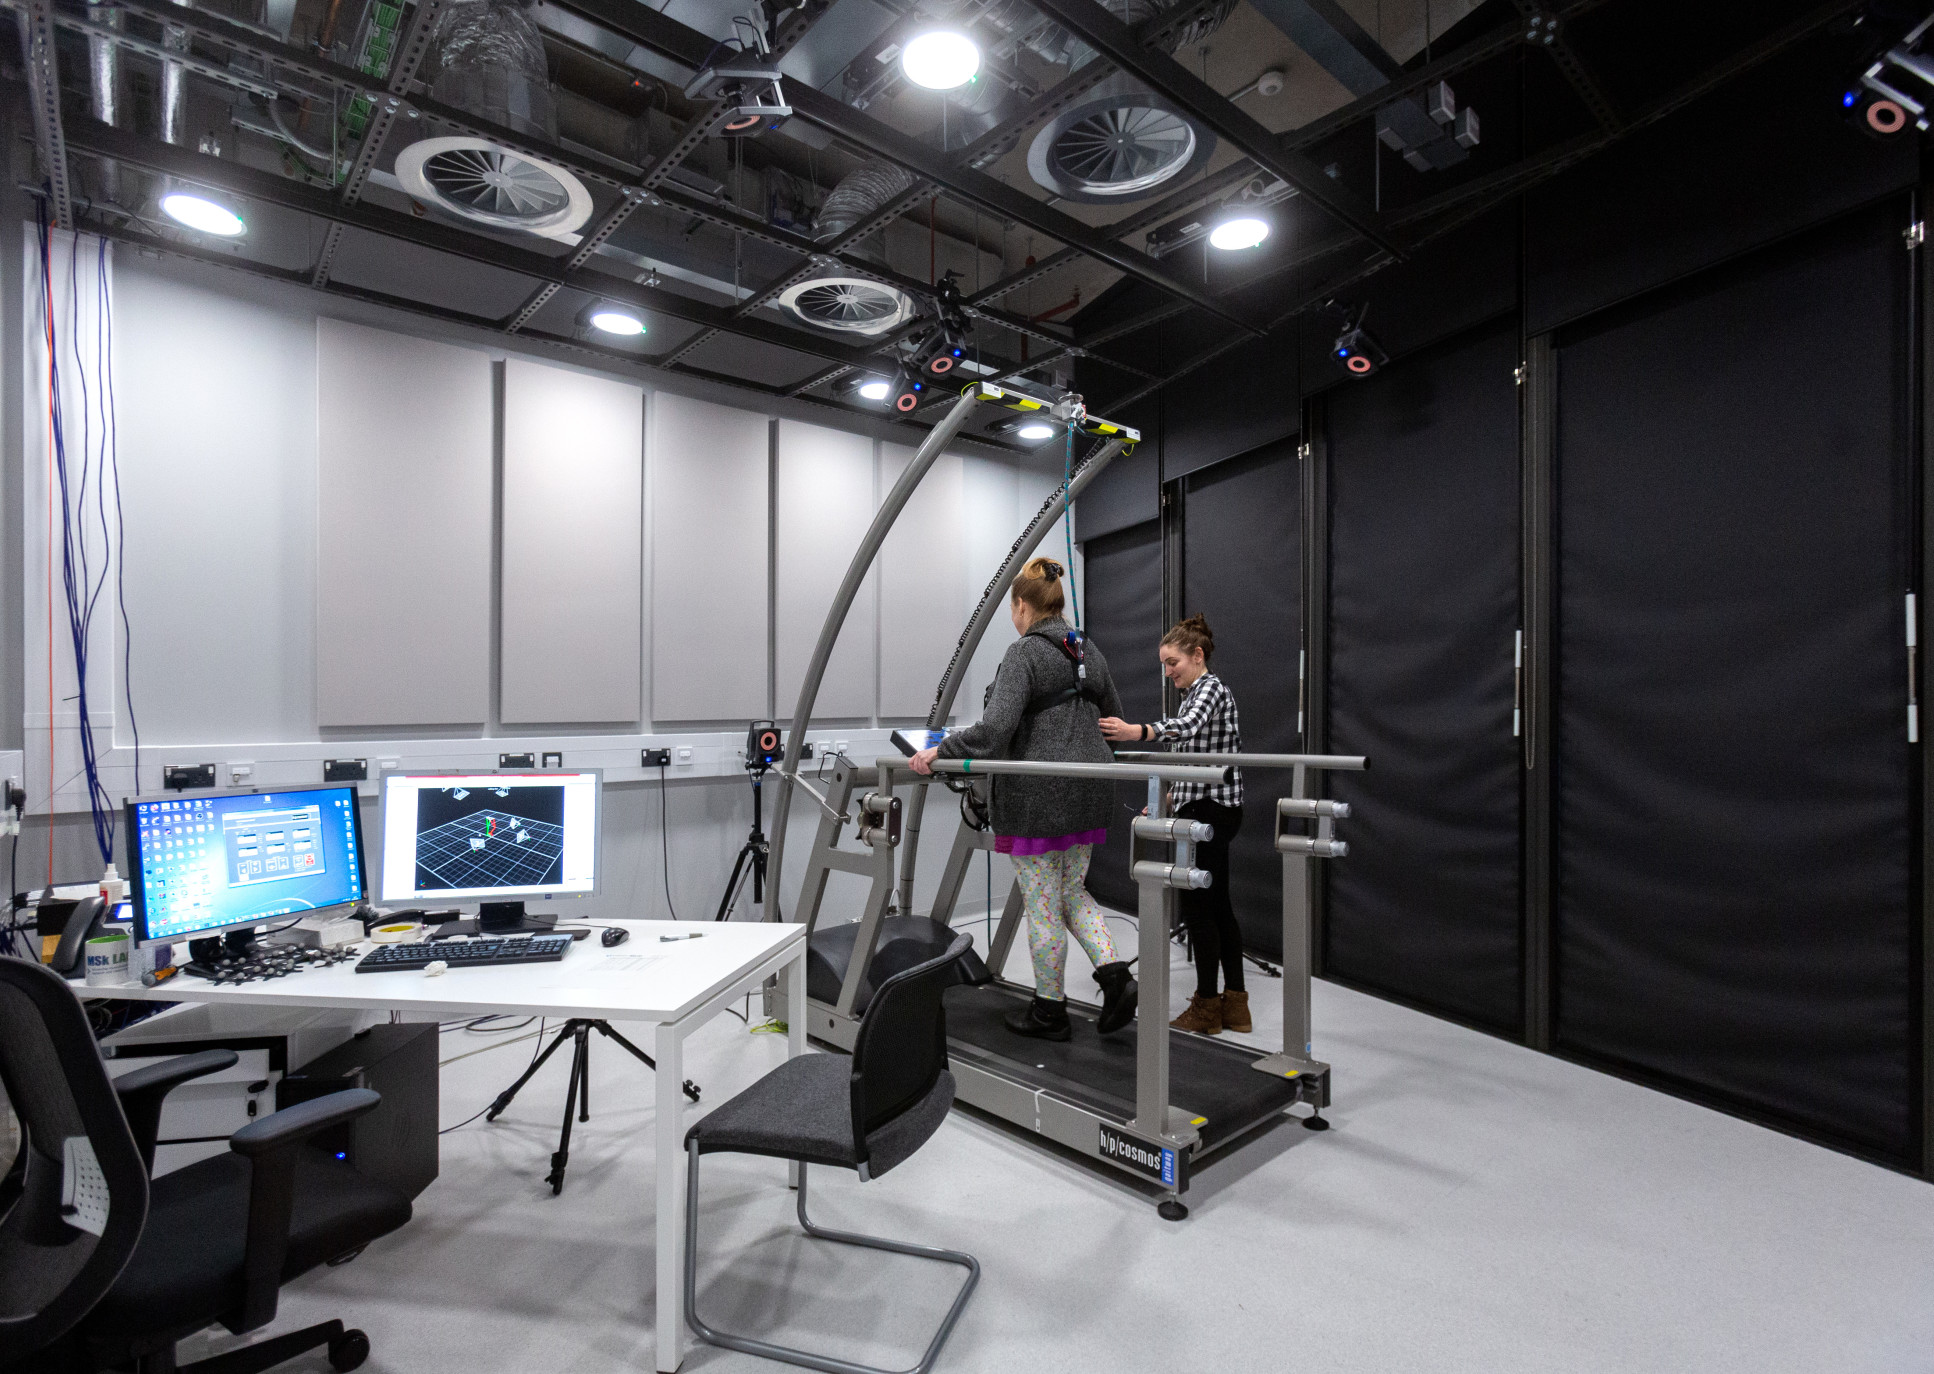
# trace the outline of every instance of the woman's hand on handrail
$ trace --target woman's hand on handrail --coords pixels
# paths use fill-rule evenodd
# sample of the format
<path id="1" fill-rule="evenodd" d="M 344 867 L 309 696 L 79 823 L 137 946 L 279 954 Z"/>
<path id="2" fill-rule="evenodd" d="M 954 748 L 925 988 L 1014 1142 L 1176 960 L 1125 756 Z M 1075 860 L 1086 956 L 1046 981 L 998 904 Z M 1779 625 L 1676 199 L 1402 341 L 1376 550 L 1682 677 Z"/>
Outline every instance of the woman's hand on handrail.
<path id="1" fill-rule="evenodd" d="M 938 747 L 934 746 L 920 751 L 911 756 L 909 763 L 910 768 L 917 774 L 930 776 L 932 772 L 932 764 L 938 753 Z"/>

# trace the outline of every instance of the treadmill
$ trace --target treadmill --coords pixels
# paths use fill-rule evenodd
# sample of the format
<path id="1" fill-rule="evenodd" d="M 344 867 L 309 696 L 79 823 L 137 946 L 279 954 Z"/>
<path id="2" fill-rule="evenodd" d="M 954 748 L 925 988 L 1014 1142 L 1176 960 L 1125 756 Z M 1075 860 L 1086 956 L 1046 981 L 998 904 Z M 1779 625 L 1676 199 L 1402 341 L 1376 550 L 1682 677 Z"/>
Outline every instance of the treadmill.
<path id="1" fill-rule="evenodd" d="M 947 994 L 950 1061 L 962 1101 L 1154 1185 L 1163 1217 L 1181 1220 L 1192 1165 L 1304 1101 L 1318 1110 L 1304 1124 L 1322 1130 L 1321 1108 L 1329 1103 L 1329 1066 L 1311 1056 L 1309 1028 L 1309 864 L 1346 852 L 1333 827 L 1347 809 L 1309 791 L 1326 769 L 1363 769 L 1366 759 L 1329 756 L 1132 755 L 1107 765 L 980 760 L 938 761 L 935 772 L 957 774 L 959 787 L 1008 771 L 1147 780 L 1150 809 L 1135 822 L 1133 865 L 1138 886 L 1140 1006 L 1161 1033 L 1142 1022 L 1103 1039 L 1090 1024 L 1095 1010 L 1070 1006 L 1076 1036 L 1065 1044 L 1023 1039 L 1002 1028 L 1001 1017 L 1033 992 L 997 978 L 1020 926 L 1021 897 L 1011 890 L 987 963 L 969 955 L 961 984 Z M 820 818 L 794 920 L 808 925 L 808 1032 L 834 1047 L 850 1049 L 874 985 L 945 948 L 955 934 L 949 922 L 971 859 L 993 836 L 964 828 L 949 858 L 933 910 L 917 914 L 912 896 L 922 815 L 934 778 L 915 776 L 901 757 L 862 766 L 845 757 L 822 759 L 816 776 L 801 774 L 801 757 L 819 685 L 847 614 L 887 535 L 917 486 L 977 406 L 990 404 L 1051 419 L 1098 441 L 1015 540 L 958 640 L 925 724 L 943 730 L 969 663 L 1020 569 L 1086 485 L 1141 436 L 1133 429 L 1091 416 L 1075 395 L 1043 396 L 980 381 L 970 385 L 926 438 L 881 504 L 841 583 L 804 676 L 781 767 L 767 892 L 779 891 L 793 787 L 804 788 L 819 806 Z M 1219 781 L 1236 766 L 1294 768 L 1296 783 L 1276 815 L 1277 847 L 1285 862 L 1284 1048 L 1276 1054 L 1167 1029 L 1170 933 L 1176 891 L 1208 880 L 1190 861 L 1202 826 L 1166 815 L 1164 781 Z M 836 870 L 868 878 L 868 895 L 857 922 L 821 923 L 827 880 Z M 766 906 L 767 919 L 782 919 L 775 896 Z"/>

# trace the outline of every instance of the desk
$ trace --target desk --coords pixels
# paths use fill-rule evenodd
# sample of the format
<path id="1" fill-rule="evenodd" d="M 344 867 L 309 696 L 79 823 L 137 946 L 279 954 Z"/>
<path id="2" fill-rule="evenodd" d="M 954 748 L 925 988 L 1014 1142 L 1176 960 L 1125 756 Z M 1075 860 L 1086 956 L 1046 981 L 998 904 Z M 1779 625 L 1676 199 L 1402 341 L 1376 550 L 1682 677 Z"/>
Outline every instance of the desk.
<path id="1" fill-rule="evenodd" d="M 631 930 L 632 939 L 614 948 L 604 948 L 596 934 L 575 944 L 561 962 L 454 970 L 432 978 L 419 971 L 356 974 L 352 962 L 282 978 L 236 985 L 215 985 L 182 973 L 157 987 L 73 985 L 82 997 L 398 1011 L 448 1018 L 497 1013 L 652 1023 L 655 1027 L 656 1089 L 656 1339 L 658 1371 L 674 1374 L 684 1355 L 682 1264 L 685 1157 L 683 1146 L 683 1042 L 693 1031 L 745 992 L 780 973 L 785 988 L 790 1056 L 804 1052 L 806 928 L 799 924 L 758 922 L 711 924 L 633 921 L 613 923 Z M 661 941 L 668 931 L 700 938 Z"/>

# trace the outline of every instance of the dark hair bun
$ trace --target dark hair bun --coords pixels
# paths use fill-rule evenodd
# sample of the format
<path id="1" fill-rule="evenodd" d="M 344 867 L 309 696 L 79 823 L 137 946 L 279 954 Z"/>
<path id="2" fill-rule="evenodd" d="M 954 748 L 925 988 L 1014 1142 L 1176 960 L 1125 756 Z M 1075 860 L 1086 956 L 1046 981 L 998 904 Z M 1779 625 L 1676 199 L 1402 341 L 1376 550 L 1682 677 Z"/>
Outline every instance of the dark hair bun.
<path id="1" fill-rule="evenodd" d="M 1161 643 L 1179 648 L 1185 655 L 1200 650 L 1206 662 L 1214 653 L 1214 637 L 1206 618 L 1199 612 L 1178 623 L 1164 635 Z"/>
<path id="2" fill-rule="evenodd" d="M 1061 565 L 1049 559 L 1042 559 L 1038 570 L 1042 576 L 1050 580 L 1058 580 L 1065 576 L 1065 571 Z"/>

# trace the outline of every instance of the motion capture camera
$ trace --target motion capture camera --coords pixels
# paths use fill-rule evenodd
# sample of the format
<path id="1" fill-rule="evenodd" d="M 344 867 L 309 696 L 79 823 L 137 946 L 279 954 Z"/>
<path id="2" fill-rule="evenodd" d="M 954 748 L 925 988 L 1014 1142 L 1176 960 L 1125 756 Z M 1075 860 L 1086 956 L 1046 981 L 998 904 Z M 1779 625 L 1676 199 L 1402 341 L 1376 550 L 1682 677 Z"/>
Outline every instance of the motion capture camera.
<path id="1" fill-rule="evenodd" d="M 782 762 L 784 749 L 782 732 L 772 720 L 750 722 L 745 749 L 746 768 L 762 773 Z"/>
<path id="2" fill-rule="evenodd" d="M 779 70 L 767 57 L 763 35 L 754 24 L 756 51 L 733 54 L 724 61 L 701 69 L 684 90 L 687 99 L 699 102 L 720 102 L 725 108 L 718 132 L 727 137 L 754 137 L 791 116 L 792 110 L 785 102 Z"/>
<path id="3" fill-rule="evenodd" d="M 1339 306 L 1345 324 L 1331 347 L 1331 358 L 1352 377 L 1368 378 L 1388 363 L 1389 356 L 1377 339 L 1364 328 L 1362 322 L 1367 309 L 1366 304 L 1353 312 Z"/>
<path id="4" fill-rule="evenodd" d="M 892 407 L 899 414 L 911 414 L 926 398 L 926 385 L 919 374 L 903 366 L 897 370 L 890 393 Z"/>
<path id="5" fill-rule="evenodd" d="M 965 358 L 968 326 L 966 310 L 956 279 L 957 273 L 950 269 L 943 277 L 936 290 L 935 304 L 939 318 L 937 325 L 916 350 L 920 371 L 929 377 L 945 377 Z"/>
<path id="6" fill-rule="evenodd" d="M 1843 109 L 1862 131 L 1883 141 L 1902 133 L 1911 126 L 1924 133 L 1930 129 L 1928 106 L 1934 102 L 1934 57 L 1925 51 L 1924 39 L 1934 19 L 1930 14 L 1896 43 L 1887 46 L 1864 71 L 1858 81 L 1840 97 Z M 1878 13 L 1862 17 L 1880 23 L 1887 17 Z"/>

